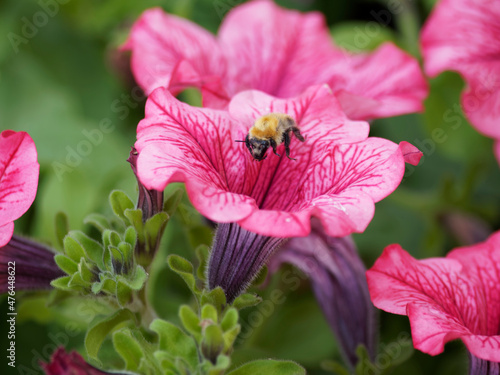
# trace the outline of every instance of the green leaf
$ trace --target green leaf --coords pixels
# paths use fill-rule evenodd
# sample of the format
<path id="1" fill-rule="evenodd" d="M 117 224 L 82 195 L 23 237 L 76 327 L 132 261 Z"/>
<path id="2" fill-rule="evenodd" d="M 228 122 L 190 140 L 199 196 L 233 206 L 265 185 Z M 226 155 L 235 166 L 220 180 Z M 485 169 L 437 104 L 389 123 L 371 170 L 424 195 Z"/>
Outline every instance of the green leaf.
<path id="1" fill-rule="evenodd" d="M 68 257 L 62 254 L 58 254 L 54 256 L 54 259 L 59 268 L 69 275 L 71 275 L 76 272 L 78 271 L 78 264 Z"/>
<path id="2" fill-rule="evenodd" d="M 130 209 L 134 209 L 135 206 L 131 199 L 123 192 L 119 190 L 115 190 L 111 192 L 109 198 L 110 204 L 113 211 L 117 216 L 127 223 L 129 222 L 125 214 L 125 210 Z"/>
<path id="3" fill-rule="evenodd" d="M 95 360 L 98 360 L 98 352 L 104 340 L 110 332 L 111 332 L 124 322 L 135 322 L 134 314 L 129 309 L 121 309 L 111 316 L 105 318 L 92 326 L 88 331 L 86 335 L 84 344 L 89 357 Z"/>
<path id="4" fill-rule="evenodd" d="M 216 308 L 212 305 L 210 304 L 206 304 L 202 306 L 201 315 L 201 319 L 204 320 L 210 320 L 214 323 L 218 323 L 218 316 Z"/>
<path id="5" fill-rule="evenodd" d="M 239 316 L 238 311 L 236 308 L 233 307 L 228 309 L 225 313 L 223 318 L 221 322 L 221 327 L 223 331 L 227 331 L 231 329 L 237 325 L 238 323 Z"/>
<path id="6" fill-rule="evenodd" d="M 77 241 L 69 235 L 67 235 L 63 240 L 65 252 L 68 256 L 70 258 L 77 263 L 79 263 L 81 258 L 86 258 L 86 254 L 84 249 L 78 241 Z"/>
<path id="7" fill-rule="evenodd" d="M 80 231 L 70 231 L 69 236 L 79 243 L 83 248 L 90 259 L 96 263 L 99 268 L 104 269 L 103 261 L 102 259 L 103 253 L 103 249 L 102 245 L 91 238 L 87 236 L 87 235 Z"/>
<path id="8" fill-rule="evenodd" d="M 133 278 L 123 278 L 124 282 L 132 289 L 137 291 L 141 289 L 149 276 L 143 267 L 139 265 L 137 265 L 135 269 L 135 272 Z"/>
<path id="9" fill-rule="evenodd" d="M 198 316 L 190 307 L 186 305 L 182 305 L 179 310 L 179 316 L 184 327 L 187 331 L 197 338 L 201 338 L 201 330 L 200 321 Z"/>
<path id="10" fill-rule="evenodd" d="M 118 246 L 119 251 L 123 254 L 124 262 L 125 263 L 130 263 L 133 258 L 133 252 L 134 248 L 130 245 L 130 243 L 123 241 Z"/>
<path id="11" fill-rule="evenodd" d="M 206 279 L 206 275 L 205 270 L 207 269 L 207 265 L 209 257 L 210 250 L 208 246 L 206 245 L 200 245 L 195 251 L 199 264 L 197 270 L 197 275 L 198 279 L 205 281 Z"/>
<path id="12" fill-rule="evenodd" d="M 116 297 L 120 305 L 120 306 L 124 307 L 125 305 L 129 303 L 132 297 L 132 292 L 129 286 L 120 279 L 116 281 Z"/>
<path id="13" fill-rule="evenodd" d="M 86 259 L 81 259 L 80 263 L 78 265 L 78 270 L 83 280 L 87 283 L 93 283 L 96 279 L 96 273 L 95 275 L 93 271 L 92 273 L 92 266 L 88 264 L 85 260 Z"/>
<path id="14" fill-rule="evenodd" d="M 125 362 L 125 369 L 131 371 L 136 371 L 139 367 L 141 360 L 145 355 L 140 344 L 138 342 L 133 336 L 131 331 L 127 328 L 114 332 L 112 339 L 114 347 L 118 354 L 122 357 Z"/>
<path id="15" fill-rule="evenodd" d="M 221 329 L 218 325 L 210 325 L 205 328 L 203 337 L 201 345 L 201 349 L 204 356 L 214 364 L 215 364 L 218 356 L 223 351 L 225 342 L 224 343 L 223 333 Z"/>
<path id="16" fill-rule="evenodd" d="M 217 287 L 206 293 L 205 292 L 202 296 L 201 303 L 203 305 L 208 303 L 216 307 L 218 313 L 221 313 L 224 308 L 225 307 L 227 302 L 225 294 L 222 288 L 221 287 Z"/>
<path id="17" fill-rule="evenodd" d="M 125 232 L 124 236 L 124 240 L 131 245 L 132 249 L 135 249 L 137 241 L 137 233 L 134 227 L 128 227 Z"/>
<path id="18" fill-rule="evenodd" d="M 224 332 L 223 336 L 225 345 L 224 346 L 224 351 L 225 353 L 229 353 L 233 345 L 241 330 L 241 326 L 238 324 L 236 325 L 230 329 Z"/>
<path id="19" fill-rule="evenodd" d="M 167 259 L 167 263 L 171 269 L 171 270 L 175 272 L 185 281 L 189 288 L 195 294 L 197 291 L 195 283 L 195 278 L 193 274 L 193 265 L 187 260 L 177 255 L 169 255 Z"/>
<path id="20" fill-rule="evenodd" d="M 168 222 L 169 218 L 168 214 L 164 212 L 161 212 L 156 214 L 147 220 L 144 225 L 144 234 L 149 246 L 148 250 L 153 251 L 155 250 Z"/>
<path id="21" fill-rule="evenodd" d="M 63 290 L 73 290 L 68 285 L 71 278 L 70 276 L 63 276 L 51 281 L 51 286 Z"/>
<path id="22" fill-rule="evenodd" d="M 247 293 L 239 295 L 232 304 L 232 306 L 238 310 L 257 305 L 258 304 L 262 301 L 261 297 L 254 294 Z"/>
<path id="23" fill-rule="evenodd" d="M 163 211 L 165 211 L 169 216 L 170 218 L 174 214 L 178 206 L 181 201 L 184 194 L 184 190 L 182 188 L 178 188 L 166 195 L 165 200 L 163 207 Z"/>
<path id="24" fill-rule="evenodd" d="M 89 283 L 85 281 L 80 273 L 81 272 L 75 272 L 70 278 L 68 285 L 70 287 L 77 287 L 79 286 L 86 287 L 90 285 Z"/>
<path id="25" fill-rule="evenodd" d="M 92 213 L 85 217 L 84 222 L 86 224 L 92 225 L 93 226 L 102 233 L 103 232 L 107 229 L 111 228 L 111 225 L 109 221 L 104 215 L 95 213 Z"/>
<path id="26" fill-rule="evenodd" d="M 61 211 L 56 213 L 55 220 L 55 229 L 56 239 L 60 247 L 64 247 L 63 243 L 64 237 L 68 234 L 69 230 L 69 224 L 67 215 L 63 212 L 62 213 Z"/>
<path id="27" fill-rule="evenodd" d="M 140 233 L 143 231 L 142 210 L 140 209 L 128 209 L 126 210 L 125 210 L 124 214 L 130 223 L 138 232 L 138 236 L 140 237 Z"/>
<path id="28" fill-rule="evenodd" d="M 277 375 L 305 375 L 306 373 L 305 369 L 300 366 L 296 363 L 291 361 L 269 360 L 257 360 L 255 361 L 249 362 L 234 370 L 228 373 L 228 375 L 252 375 L 256 374 Z"/>
<path id="29" fill-rule="evenodd" d="M 157 333 L 159 337 L 159 349 L 165 351 L 175 358 L 178 357 L 183 358 L 190 366 L 193 371 L 197 367 L 198 361 L 197 347 L 194 339 L 186 334 L 178 327 L 168 322 L 156 318 L 150 325 L 150 329 Z"/>

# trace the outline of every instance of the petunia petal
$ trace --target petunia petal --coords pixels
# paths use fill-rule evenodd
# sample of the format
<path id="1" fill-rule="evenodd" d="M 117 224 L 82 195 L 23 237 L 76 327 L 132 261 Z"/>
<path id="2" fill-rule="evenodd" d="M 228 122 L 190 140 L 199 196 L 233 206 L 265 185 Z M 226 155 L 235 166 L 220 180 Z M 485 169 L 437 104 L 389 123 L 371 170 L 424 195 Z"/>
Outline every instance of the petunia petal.
<path id="1" fill-rule="evenodd" d="M 154 8 L 144 12 L 140 18 L 134 25 L 127 41 L 121 49 L 132 51 L 132 70 L 137 81 L 148 95 L 157 87 L 169 87 L 175 94 L 187 87 L 217 86 L 220 79 L 224 74 L 225 68 L 225 61 L 222 56 L 214 36 L 199 26 L 187 20 L 165 13 L 159 8 Z"/>
<path id="2" fill-rule="evenodd" d="M 372 53 L 368 54 L 353 55 L 348 57 L 349 64 L 345 68 L 344 76 L 350 77 L 343 81 L 330 80 L 328 82 L 338 97 L 346 114 L 353 119 L 370 119 L 394 116 L 423 110 L 422 102 L 428 94 L 429 89 L 416 59 L 405 53 L 392 44 L 387 42 Z"/>
<path id="3" fill-rule="evenodd" d="M 8 224 L 17 219 L 26 212 L 33 202 L 35 198 L 38 183 L 39 165 L 37 161 L 37 154 L 34 142 L 28 134 L 24 132 L 16 132 L 7 130 L 0 133 L 0 227 L 4 227 L 2 233 L 3 241 L 0 241 L 0 246 L 3 246 L 8 240 L 7 234 L 12 232 L 12 227 Z"/>
<path id="4" fill-rule="evenodd" d="M 227 58 L 229 71 L 226 85 L 230 96 L 247 89 L 256 89 L 278 97 L 291 97 L 301 94 L 308 86 L 328 82 L 331 78 L 331 66 L 342 59 L 342 53 L 333 49 L 331 38 L 325 21 L 322 15 L 316 12 L 302 13 L 282 8 L 267 0 L 258 0 L 249 2 L 234 8 L 227 15 L 219 31 L 218 38 Z"/>
<path id="5" fill-rule="evenodd" d="M 367 271 L 367 280 L 372 300 L 375 306 L 385 311 L 406 316 L 408 304 L 415 303 L 432 306 L 450 302 L 453 295 L 450 284 L 450 275 L 454 276 L 451 280 L 456 281 L 457 275 L 463 267 L 457 260 L 435 258 L 422 261 L 418 261 L 413 258 L 398 245 L 390 245 L 384 251 L 371 269 Z"/>
<path id="6" fill-rule="evenodd" d="M 8 222 L 0 227 L 0 247 L 1 247 L 8 243 L 12 236 L 14 231 L 14 222 Z"/>
<path id="7" fill-rule="evenodd" d="M 498 21 L 500 17 L 500 3 L 494 0 L 442 0 L 435 9 L 423 29 L 421 40 L 425 70 L 429 75 L 434 76 L 446 70 L 453 70 L 461 73 L 468 83 L 468 87 L 462 98 L 462 102 L 465 113 L 478 130 L 484 134 L 496 138 L 500 138 L 500 130 L 497 119 L 500 114 L 500 38 L 500 25 Z"/>

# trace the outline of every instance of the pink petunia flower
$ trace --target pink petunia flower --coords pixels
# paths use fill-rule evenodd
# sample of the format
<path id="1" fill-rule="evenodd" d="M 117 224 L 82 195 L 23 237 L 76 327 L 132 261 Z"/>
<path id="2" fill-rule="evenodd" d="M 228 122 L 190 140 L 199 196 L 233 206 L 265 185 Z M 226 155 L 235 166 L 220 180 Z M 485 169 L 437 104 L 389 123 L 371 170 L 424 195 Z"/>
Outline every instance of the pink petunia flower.
<path id="1" fill-rule="evenodd" d="M 498 119 L 500 118 L 500 2 L 493 0 L 441 0 L 436 7 L 424 27 L 421 37 L 421 41 L 426 73 L 431 76 L 436 76 L 443 71 L 450 70 L 459 72 L 464 78 L 467 83 L 467 88 L 462 97 L 462 106 L 465 113 L 473 125 L 482 133 L 500 141 L 500 128 Z M 497 141 L 496 150 L 498 159 L 500 160 L 500 146 Z"/>
<path id="2" fill-rule="evenodd" d="M 165 13 L 159 8 L 147 10 L 135 24 L 123 49 L 132 51 L 132 69 L 137 81 L 149 95 L 156 87 L 167 87 L 174 95 L 188 87 L 196 87 L 202 90 L 204 107 L 225 108 L 233 96 L 244 90 L 256 89 L 277 97 L 285 98 L 299 95 L 310 86 L 327 83 L 338 97 L 345 112 L 351 119 L 366 119 L 393 116 L 422 110 L 422 100 L 427 96 L 428 88 L 416 60 L 389 42 L 370 54 L 351 54 L 341 50 L 333 44 L 328 28 L 322 15 L 317 12 L 303 13 L 282 8 L 267 0 L 255 0 L 236 7 L 227 14 L 216 36 L 187 20 Z"/>
<path id="3" fill-rule="evenodd" d="M 164 88 L 157 89 L 150 96 L 146 105 L 146 117 L 138 126 L 136 147 L 139 153 L 137 167 L 139 178 L 146 188 L 162 191 L 170 182 L 185 182 L 187 192 L 194 206 L 206 217 L 221 224 L 215 236 L 208 274 L 210 287 L 221 285 L 232 299 L 244 288 L 284 238 L 308 235 L 311 230 L 310 217 L 318 217 L 329 235 L 341 237 L 354 232 L 363 232 L 373 216 L 376 202 L 387 196 L 399 185 L 404 173 L 405 156 L 414 163 L 421 153 L 406 142 L 400 146 L 385 139 L 367 138 L 369 125 L 364 122 L 347 120 L 330 88 L 324 85 L 310 88 L 301 96 L 291 99 L 278 99 L 258 91 L 243 92 L 235 96 L 228 105 L 228 111 L 192 107 L 177 100 Z M 297 123 L 307 141 L 291 143 L 291 155 L 296 161 L 270 154 L 263 162 L 255 162 L 243 143 L 234 142 L 244 138 L 257 118 L 272 112 L 289 114 Z M 277 152 L 283 156 L 282 144 Z"/>
<path id="4" fill-rule="evenodd" d="M 485 361 L 500 362 L 500 271 L 500 232 L 496 232 L 487 241 L 472 246 L 455 249 L 444 258 L 433 258 L 420 261 L 414 259 L 398 245 L 389 245 L 367 274 L 367 279 L 372 300 L 375 306 L 387 312 L 408 316 L 410 320 L 414 347 L 431 355 L 436 355 L 442 352 L 446 342 L 459 338 L 464 342 L 472 357 L 471 366 L 482 367 Z M 498 364 L 488 364 L 489 368 L 494 368 L 498 371 Z M 476 374 L 488 372 L 469 372 Z"/>
<path id="5" fill-rule="evenodd" d="M 14 221 L 23 215 L 28 209 L 34 201 L 37 189 L 39 172 L 39 165 L 37 161 L 37 153 L 34 142 L 28 134 L 24 132 L 15 132 L 11 130 L 6 130 L 0 133 L 0 247 L 6 245 L 12 236 L 14 229 Z"/>

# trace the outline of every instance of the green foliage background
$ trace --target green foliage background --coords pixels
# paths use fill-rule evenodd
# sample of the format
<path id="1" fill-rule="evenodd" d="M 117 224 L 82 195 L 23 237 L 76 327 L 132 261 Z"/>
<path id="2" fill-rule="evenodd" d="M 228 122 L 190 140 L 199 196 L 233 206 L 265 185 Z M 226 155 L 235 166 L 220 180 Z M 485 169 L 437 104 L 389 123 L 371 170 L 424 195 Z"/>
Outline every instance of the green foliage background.
<path id="1" fill-rule="evenodd" d="M 55 246 L 54 217 L 59 210 L 69 215 L 71 229 L 91 230 L 81 220 L 92 211 L 110 214 L 106 198 L 112 189 L 122 189 L 135 198 L 135 179 L 125 160 L 135 139 L 135 127 L 144 114 L 144 101 L 129 101 L 134 84 L 126 61 L 115 50 L 125 39 L 130 26 L 145 8 L 156 6 L 190 19 L 215 33 L 224 12 L 243 1 L 233 0 L 69 0 L 16 52 L 9 39 L 10 32 L 22 36 L 26 19 L 33 22 L 33 16 L 42 10 L 41 1 L 3 0 L 0 4 L 0 129 L 25 130 L 32 136 L 37 146 L 41 168 L 40 183 L 35 203 L 28 213 L 16 223 L 16 232 L 34 237 Z M 492 141 L 477 133 L 464 118 L 459 107 L 463 80 L 456 73 L 446 73 L 430 81 L 431 93 L 425 104 L 425 113 L 374 121 L 371 134 L 397 141 L 407 140 L 420 147 L 425 155 L 419 167 L 409 169 L 401 186 L 392 196 L 377 204 L 375 217 L 365 233 L 354 236 L 366 265 L 370 266 L 388 243 L 399 243 L 417 258 L 445 255 L 453 247 L 461 245 L 457 237 L 444 223 L 449 214 L 463 213 L 479 219 L 492 231 L 500 226 L 499 168 L 492 154 Z M 241 340 L 233 358 L 234 363 L 241 363 L 249 359 L 269 357 L 295 360 L 307 367 L 309 374 L 325 374 L 320 362 L 329 359 L 341 360 L 334 339 L 304 278 L 295 275 L 293 282 L 279 274 L 274 276 L 266 291 L 258 291 L 268 300 L 270 291 L 279 289 L 284 297 L 268 311 L 260 310 L 264 323 L 253 329 L 249 323 L 251 311 L 243 315 L 245 338 Z M 334 38 L 343 47 L 357 51 L 373 48 L 389 39 L 419 58 L 418 33 L 435 0 L 401 0 L 407 7 L 407 11 L 394 15 L 387 26 L 376 23 L 374 14 L 399 1 L 337 0 L 281 0 L 280 5 L 305 11 L 318 10 L 325 14 Z M 45 307 L 45 295 L 17 293 L 18 318 L 16 344 L 18 366 L 14 374 L 39 374 L 38 359 L 47 361 L 57 342 L 84 353 L 82 342 L 85 328 L 100 311 L 97 304 L 74 301 L 52 308 Z M 173 252 L 194 260 L 193 249 L 200 243 L 211 244 L 211 231 L 186 200 L 168 226 L 149 292 L 160 317 L 177 321 L 178 304 L 189 302 L 190 295 L 182 281 L 165 268 L 165 256 Z M 456 342 L 448 345 L 444 354 L 434 358 L 419 352 L 394 370 L 395 374 L 466 374 L 466 355 L 462 345 Z M 113 130 L 69 171 L 58 176 L 54 163 L 66 163 L 68 155 L 86 138 L 82 132 L 96 130 L 105 118 L 111 121 Z M 396 357 L 402 355 L 389 344 L 397 342 L 398 336 L 410 330 L 407 318 L 380 313 L 381 340 L 385 343 L 383 354 Z M 181 93 L 183 99 L 195 104 L 198 99 L 194 92 Z M 0 335 L 6 344 L 7 326 L 2 318 Z M 109 345 L 104 347 L 102 356 L 113 356 Z M 5 358 L 0 360 L 0 368 L 10 371 Z M 0 311 L 7 312 L 6 300 L 1 298 Z M 437 127 L 442 129 L 442 136 L 435 137 Z"/>

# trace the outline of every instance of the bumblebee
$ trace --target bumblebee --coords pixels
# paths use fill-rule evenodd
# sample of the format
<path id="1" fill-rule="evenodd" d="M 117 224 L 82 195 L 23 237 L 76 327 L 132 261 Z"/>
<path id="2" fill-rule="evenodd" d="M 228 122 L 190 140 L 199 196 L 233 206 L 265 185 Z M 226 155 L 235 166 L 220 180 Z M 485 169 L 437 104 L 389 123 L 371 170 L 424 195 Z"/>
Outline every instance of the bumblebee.
<path id="1" fill-rule="evenodd" d="M 290 157 L 290 144 L 291 140 L 290 133 L 293 133 L 299 141 L 304 142 L 305 140 L 300 131 L 294 119 L 288 115 L 279 113 L 270 113 L 257 119 L 244 140 L 238 140 L 235 142 L 245 142 L 246 146 L 250 152 L 254 160 L 261 161 L 267 158 L 266 152 L 271 145 L 275 155 L 280 156 L 277 152 L 277 147 L 284 142 L 286 156 L 292 160 L 297 160 Z"/>

